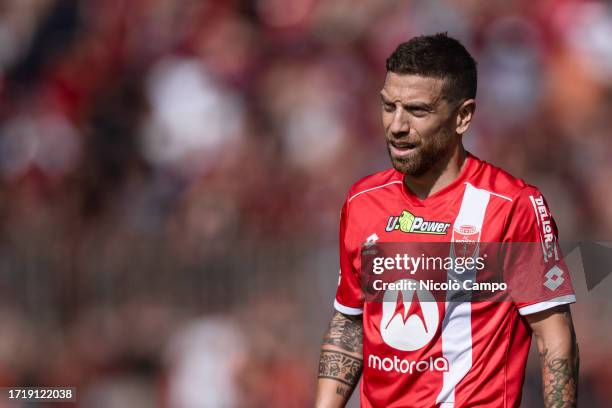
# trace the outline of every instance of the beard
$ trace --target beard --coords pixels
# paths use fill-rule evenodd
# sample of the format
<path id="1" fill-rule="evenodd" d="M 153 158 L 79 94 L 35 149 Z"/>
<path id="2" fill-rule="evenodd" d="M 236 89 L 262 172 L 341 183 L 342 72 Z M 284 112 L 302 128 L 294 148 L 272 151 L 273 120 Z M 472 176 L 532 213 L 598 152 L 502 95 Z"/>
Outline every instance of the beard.
<path id="1" fill-rule="evenodd" d="M 445 161 L 452 149 L 452 140 L 450 135 L 442 134 L 437 136 L 427 143 L 419 143 L 408 155 L 402 156 L 396 156 L 391 152 L 390 141 L 387 142 L 387 148 L 390 159 L 394 168 L 399 172 L 409 176 L 419 176 L 423 175 L 440 164 Z"/>

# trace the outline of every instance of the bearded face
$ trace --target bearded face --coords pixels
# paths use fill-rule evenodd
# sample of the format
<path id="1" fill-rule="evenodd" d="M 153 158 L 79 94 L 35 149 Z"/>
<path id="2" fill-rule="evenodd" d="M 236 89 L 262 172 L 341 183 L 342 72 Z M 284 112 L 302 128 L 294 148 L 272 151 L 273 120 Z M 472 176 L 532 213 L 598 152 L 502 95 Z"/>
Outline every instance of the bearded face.
<path id="1" fill-rule="evenodd" d="M 390 72 L 386 76 L 385 84 L 381 92 L 382 106 L 382 116 L 388 150 L 391 161 L 395 169 L 404 174 L 412 176 L 419 176 L 424 174 L 447 157 L 452 151 L 458 141 L 454 128 L 456 119 L 449 103 L 443 97 L 444 81 L 440 79 L 415 75 L 401 75 Z"/>

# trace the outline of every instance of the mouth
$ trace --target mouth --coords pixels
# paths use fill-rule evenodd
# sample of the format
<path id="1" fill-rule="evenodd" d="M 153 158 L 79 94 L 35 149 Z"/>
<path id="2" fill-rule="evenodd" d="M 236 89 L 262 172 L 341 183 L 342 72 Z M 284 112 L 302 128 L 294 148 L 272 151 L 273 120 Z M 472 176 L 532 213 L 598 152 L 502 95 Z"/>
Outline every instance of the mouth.
<path id="1" fill-rule="evenodd" d="M 418 147 L 418 143 L 402 142 L 398 142 L 390 141 L 388 143 L 389 149 L 393 156 L 405 156 L 416 150 Z"/>

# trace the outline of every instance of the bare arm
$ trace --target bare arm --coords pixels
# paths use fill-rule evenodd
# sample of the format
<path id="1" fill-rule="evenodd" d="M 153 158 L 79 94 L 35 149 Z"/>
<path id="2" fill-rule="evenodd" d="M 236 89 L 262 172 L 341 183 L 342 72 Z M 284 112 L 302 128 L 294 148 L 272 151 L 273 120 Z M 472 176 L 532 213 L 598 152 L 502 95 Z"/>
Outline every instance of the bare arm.
<path id="1" fill-rule="evenodd" d="M 345 406 L 360 378 L 363 360 L 362 348 L 363 342 L 363 324 L 361 316 L 349 316 L 336 311 L 331 320 L 327 331 L 324 337 L 320 355 L 318 379 L 315 408 L 340 408 Z"/>
<path id="2" fill-rule="evenodd" d="M 577 396 L 579 365 L 579 353 L 570 310 L 568 304 L 552 309 L 527 316 L 527 320 L 534 333 L 541 362 L 544 404 L 545 408 L 569 408 L 577 406 Z"/>

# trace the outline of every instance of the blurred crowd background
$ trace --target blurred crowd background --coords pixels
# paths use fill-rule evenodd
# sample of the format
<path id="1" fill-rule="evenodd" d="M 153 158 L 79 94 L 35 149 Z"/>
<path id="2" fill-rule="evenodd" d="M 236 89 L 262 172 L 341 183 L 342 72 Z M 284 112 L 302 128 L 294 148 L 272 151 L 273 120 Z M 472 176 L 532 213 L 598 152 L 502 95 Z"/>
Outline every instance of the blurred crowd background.
<path id="1" fill-rule="evenodd" d="M 555 214 L 563 240 L 612 240 L 612 6 L 606 1 L 553 0 L 527 1 L 253 0 L 1 0 L 0 5 L 0 386 L 71 385 L 78 388 L 79 407 L 307 407 L 312 403 L 321 337 L 330 316 L 337 277 L 337 227 L 340 208 L 351 182 L 389 166 L 381 128 L 379 92 L 385 74 L 384 61 L 397 44 L 419 34 L 445 31 L 461 40 L 478 60 L 479 80 L 477 118 L 464 142 L 473 153 L 540 187 Z M 612 336 L 612 305 L 608 296 L 585 298 L 573 308 L 582 354 L 581 401 L 588 407 L 612 406 L 612 349 L 606 344 Z M 525 407 L 541 406 L 538 362 L 531 359 L 523 398 Z"/>

